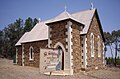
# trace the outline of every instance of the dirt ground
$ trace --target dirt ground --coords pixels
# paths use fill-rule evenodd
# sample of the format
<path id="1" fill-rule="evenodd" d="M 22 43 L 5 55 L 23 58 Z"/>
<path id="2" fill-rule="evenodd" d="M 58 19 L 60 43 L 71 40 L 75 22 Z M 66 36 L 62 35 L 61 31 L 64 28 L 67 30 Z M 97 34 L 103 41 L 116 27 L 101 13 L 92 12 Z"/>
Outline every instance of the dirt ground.
<path id="1" fill-rule="evenodd" d="M 85 73 L 82 72 L 78 74 L 71 76 L 49 76 L 42 74 L 39 73 L 39 69 L 37 68 L 30 67 L 24 66 L 25 67 L 21 66 L 18 66 L 13 64 L 12 61 L 13 60 L 3 59 L 0 58 L 0 79 L 120 79 L 120 69 L 118 68 L 107 68 L 100 70 L 89 71 Z"/>

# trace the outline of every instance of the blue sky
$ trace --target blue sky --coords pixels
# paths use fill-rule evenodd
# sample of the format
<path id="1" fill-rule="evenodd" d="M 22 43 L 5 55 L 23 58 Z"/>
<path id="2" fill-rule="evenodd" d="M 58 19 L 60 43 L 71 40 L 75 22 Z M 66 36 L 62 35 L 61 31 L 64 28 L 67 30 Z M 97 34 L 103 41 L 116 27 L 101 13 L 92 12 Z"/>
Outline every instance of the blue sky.
<path id="1" fill-rule="evenodd" d="M 73 13 L 84 10 L 90 9 L 90 3 L 93 2 L 94 6 L 94 8 L 97 8 L 98 10 L 99 15 L 104 32 L 105 31 L 109 31 L 116 30 L 120 28 L 120 0 L 0 0 L 0 30 L 2 29 L 9 24 L 13 22 L 18 18 L 22 18 L 24 20 L 29 17 L 36 18 L 41 18 L 42 20 L 46 20 L 51 18 L 55 16 L 64 11 L 64 7 L 66 4 L 67 8 L 67 11 L 71 13 Z"/>
<path id="2" fill-rule="evenodd" d="M 56 16 L 62 12 L 64 11 L 64 7 L 65 5 L 67 6 L 67 10 L 69 13 L 73 13 L 78 12 L 83 10 L 87 10 L 90 9 L 91 5 L 90 4 L 92 1 L 94 5 L 94 8 L 97 8 L 99 16 L 102 26 L 103 30 L 111 32 L 112 30 L 116 30 L 120 29 L 120 0 L 0 0 L 0 30 L 1 30 L 6 26 L 11 23 L 15 22 L 16 19 L 20 18 L 24 20 L 29 17 L 36 18 L 41 18 L 42 21 L 45 20 L 49 19 Z"/>

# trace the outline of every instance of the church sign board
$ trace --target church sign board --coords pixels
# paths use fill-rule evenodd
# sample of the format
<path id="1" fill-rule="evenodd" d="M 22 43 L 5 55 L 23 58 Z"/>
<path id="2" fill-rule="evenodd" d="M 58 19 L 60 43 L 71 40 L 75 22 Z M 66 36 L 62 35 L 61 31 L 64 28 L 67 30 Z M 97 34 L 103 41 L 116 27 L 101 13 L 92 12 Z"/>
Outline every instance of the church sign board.
<path id="1" fill-rule="evenodd" d="M 41 73 L 55 71 L 56 70 L 60 70 L 61 68 L 61 62 L 62 64 L 61 60 L 62 62 L 61 54 L 60 50 L 56 49 L 40 49 L 40 64 L 39 68 L 40 66 L 40 71 Z"/>

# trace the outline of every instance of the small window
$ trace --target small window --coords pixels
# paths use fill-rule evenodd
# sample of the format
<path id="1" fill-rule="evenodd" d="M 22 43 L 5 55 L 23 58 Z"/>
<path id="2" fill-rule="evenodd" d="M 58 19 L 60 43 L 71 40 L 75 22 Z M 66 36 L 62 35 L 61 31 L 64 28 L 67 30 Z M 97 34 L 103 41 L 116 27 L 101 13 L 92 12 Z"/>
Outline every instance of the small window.
<path id="1" fill-rule="evenodd" d="M 83 61 L 82 64 L 83 66 Z"/>
<path id="2" fill-rule="evenodd" d="M 82 52 L 83 54 L 83 49 Z"/>
<path id="3" fill-rule="evenodd" d="M 90 36 L 91 40 L 91 57 L 94 57 L 94 36 L 92 32 Z"/>
<path id="4" fill-rule="evenodd" d="M 101 45 L 100 40 L 100 36 L 98 36 L 98 57 L 101 57 Z"/>
<path id="5" fill-rule="evenodd" d="M 83 47 L 83 44 L 80 45 Z"/>
<path id="6" fill-rule="evenodd" d="M 34 55 L 33 51 L 33 47 L 31 46 L 29 50 L 29 59 L 32 60 L 33 60 L 33 53 Z"/>
<path id="7" fill-rule="evenodd" d="M 82 58 L 83 60 L 83 55 Z"/>

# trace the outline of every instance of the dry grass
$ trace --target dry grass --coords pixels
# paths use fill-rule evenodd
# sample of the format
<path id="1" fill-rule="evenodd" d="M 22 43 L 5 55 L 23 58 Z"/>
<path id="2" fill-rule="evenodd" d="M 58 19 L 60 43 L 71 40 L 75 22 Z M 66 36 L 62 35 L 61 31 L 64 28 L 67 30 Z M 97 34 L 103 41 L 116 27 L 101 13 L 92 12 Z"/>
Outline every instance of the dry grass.
<path id="1" fill-rule="evenodd" d="M 29 67 L 23 66 L 25 67 L 14 65 L 13 66 L 12 60 L 2 59 L 0 59 L 0 79 L 120 79 L 120 69 L 118 68 L 106 68 L 103 70 L 98 70 L 90 71 L 86 73 L 82 74 L 84 73 L 80 73 L 72 76 L 47 76 L 39 73 L 39 69 L 37 68 Z"/>

